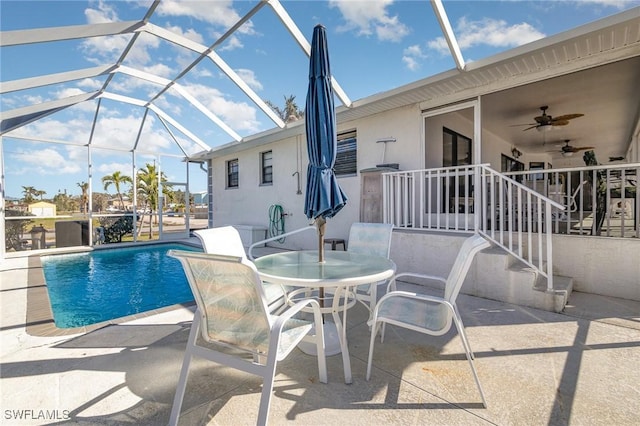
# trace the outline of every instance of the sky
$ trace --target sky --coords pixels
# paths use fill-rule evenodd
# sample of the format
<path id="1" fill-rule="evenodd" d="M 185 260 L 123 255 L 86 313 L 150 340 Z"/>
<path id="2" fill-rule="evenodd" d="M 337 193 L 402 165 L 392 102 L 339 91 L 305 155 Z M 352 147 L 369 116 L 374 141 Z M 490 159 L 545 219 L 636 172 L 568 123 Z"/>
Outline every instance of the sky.
<path id="1" fill-rule="evenodd" d="M 140 151 L 136 156 L 137 169 L 156 160 L 170 181 L 184 181 L 185 164 L 175 138 L 189 155 L 204 149 L 172 125 L 165 126 L 153 113 L 148 115 L 141 130 L 145 109 L 108 99 L 102 101 L 93 134 L 91 124 L 96 114 L 97 101 L 83 102 L 2 136 L 6 197 L 21 198 L 23 185 L 46 191 L 45 199 L 61 192 L 80 194 L 78 183 L 88 181 L 87 149 L 82 146 L 92 140 L 92 189 L 104 193 L 100 177 L 118 171 L 132 175 L 130 150 L 140 132 Z M 352 102 L 391 89 L 456 68 L 432 8 L 427 0 L 399 1 L 390 0 L 368 1 L 334 0 L 326 1 L 280 1 L 283 7 L 310 43 L 314 25 L 323 24 L 327 29 L 332 73 Z M 443 1 L 444 7 L 466 62 L 482 59 L 640 5 L 640 1 L 606 0 L 546 1 Z M 285 97 L 293 95 L 300 108 L 304 108 L 308 79 L 308 58 L 268 5 L 215 48 L 215 52 L 262 99 L 282 107 Z M 0 77 L 3 82 L 115 63 L 132 36 L 122 35 L 0 48 Z M 0 0 L 0 30 L 7 31 L 143 19 L 151 1 L 58 1 Z M 211 60 L 199 62 L 177 83 L 243 138 L 276 126 Z M 163 0 L 149 21 L 154 25 L 181 35 L 208 48 L 255 5 L 258 1 L 189 1 Z M 176 78 L 199 55 L 143 32 L 123 64 L 170 80 Z M 171 89 L 153 102 L 211 148 L 232 142 L 233 137 Z M 106 77 L 102 76 L 0 95 L 1 112 L 101 89 Z M 147 100 L 159 92 L 159 86 L 117 72 L 109 88 L 109 93 Z M 191 192 L 206 191 L 206 174 L 196 166 L 191 166 Z M 119 151 L 103 150 L 100 146 L 115 148 Z"/>

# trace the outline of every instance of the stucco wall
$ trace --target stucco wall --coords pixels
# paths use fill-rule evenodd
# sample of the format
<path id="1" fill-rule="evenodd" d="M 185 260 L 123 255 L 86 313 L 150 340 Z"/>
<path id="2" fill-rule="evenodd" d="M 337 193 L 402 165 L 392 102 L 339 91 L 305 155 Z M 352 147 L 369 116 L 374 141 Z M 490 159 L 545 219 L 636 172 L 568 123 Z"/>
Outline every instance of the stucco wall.
<path id="1" fill-rule="evenodd" d="M 574 290 L 584 292 L 635 300 L 640 300 L 640 240 L 633 238 L 587 237 L 564 235 L 554 235 L 553 239 L 554 261 L 554 269 L 561 275 L 574 278 Z"/>

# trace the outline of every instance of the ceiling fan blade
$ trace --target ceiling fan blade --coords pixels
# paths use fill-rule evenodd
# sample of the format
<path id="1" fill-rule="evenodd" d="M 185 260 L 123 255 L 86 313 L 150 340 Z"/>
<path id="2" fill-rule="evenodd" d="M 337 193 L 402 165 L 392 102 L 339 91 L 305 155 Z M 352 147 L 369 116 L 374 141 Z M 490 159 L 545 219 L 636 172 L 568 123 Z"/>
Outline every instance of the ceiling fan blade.
<path id="1" fill-rule="evenodd" d="M 576 113 L 578 114 L 570 114 L 554 117 L 552 121 L 562 121 L 569 120 L 577 118 L 584 116 L 584 114 Z"/>
<path id="2" fill-rule="evenodd" d="M 535 128 L 539 126 L 540 125 L 535 124 L 537 125 L 534 125 L 530 127 L 523 129 L 523 131 L 529 130 Z"/>
<path id="3" fill-rule="evenodd" d="M 593 148 L 595 147 L 575 147 L 574 150 L 574 152 L 585 150 L 595 149 Z"/>
<path id="4" fill-rule="evenodd" d="M 550 125 L 555 126 L 562 126 L 570 124 L 568 120 L 563 120 L 557 121 L 554 119 L 555 120 L 551 121 Z"/>
<path id="5" fill-rule="evenodd" d="M 539 124 L 537 123 L 525 123 L 523 124 L 519 124 L 511 125 L 508 127 L 512 127 L 529 126 L 536 126 Z"/>

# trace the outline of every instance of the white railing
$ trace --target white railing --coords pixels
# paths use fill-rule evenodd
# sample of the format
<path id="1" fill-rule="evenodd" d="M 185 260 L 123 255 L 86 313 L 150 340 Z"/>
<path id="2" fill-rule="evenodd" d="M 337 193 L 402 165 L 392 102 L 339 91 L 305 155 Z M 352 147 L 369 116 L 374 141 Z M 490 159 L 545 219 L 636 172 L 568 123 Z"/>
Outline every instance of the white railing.
<path id="1" fill-rule="evenodd" d="M 640 174 L 640 163 L 605 165 L 586 167 L 505 173 L 514 179 L 521 180 L 534 189 L 565 206 L 564 213 L 553 212 L 552 233 L 587 235 L 614 237 L 640 237 L 640 199 L 637 195 L 637 179 Z"/>
<path id="2" fill-rule="evenodd" d="M 546 278 L 548 290 L 553 290 L 553 265 L 551 232 L 545 232 L 551 229 L 553 212 L 564 211 L 563 205 L 485 165 L 466 166 L 383 173 L 383 220 L 399 228 L 407 228 L 428 231 L 467 232 L 479 232 L 524 262 Z"/>

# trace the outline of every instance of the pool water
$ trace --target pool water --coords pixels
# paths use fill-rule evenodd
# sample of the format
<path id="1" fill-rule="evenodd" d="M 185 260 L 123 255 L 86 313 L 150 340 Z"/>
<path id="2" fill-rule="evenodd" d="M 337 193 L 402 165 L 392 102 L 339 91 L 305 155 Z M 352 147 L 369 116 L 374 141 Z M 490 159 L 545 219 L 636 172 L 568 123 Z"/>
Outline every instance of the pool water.
<path id="1" fill-rule="evenodd" d="M 99 250 L 85 253 L 46 256 L 42 256 L 42 263 L 55 323 L 58 328 L 79 327 L 176 304 L 190 302 L 194 300 L 179 260 L 167 256 L 167 251 L 173 249 L 192 251 L 203 251 L 200 249 L 180 244 L 160 244 L 134 247 Z"/>

